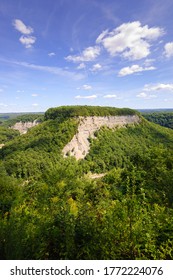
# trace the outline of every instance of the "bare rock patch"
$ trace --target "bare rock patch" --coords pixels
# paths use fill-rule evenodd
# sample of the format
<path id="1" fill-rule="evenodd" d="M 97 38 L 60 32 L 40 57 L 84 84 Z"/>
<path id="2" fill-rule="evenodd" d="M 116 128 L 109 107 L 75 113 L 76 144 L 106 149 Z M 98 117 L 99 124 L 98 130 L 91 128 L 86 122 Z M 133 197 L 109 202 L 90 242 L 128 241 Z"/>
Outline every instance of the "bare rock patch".
<path id="1" fill-rule="evenodd" d="M 126 116 L 115 116 L 95 117 L 97 116 L 89 117 L 79 117 L 79 124 L 77 133 L 73 136 L 72 140 L 64 147 L 62 152 L 63 152 L 64 157 L 69 156 L 67 155 L 74 156 L 77 160 L 81 159 L 86 158 L 84 157 L 88 154 L 90 147 L 90 143 L 88 139 L 91 138 L 95 138 L 94 133 L 99 130 L 102 126 L 105 126 L 109 128 L 122 127 L 127 125 L 128 124 L 132 124 L 139 123 L 140 119 L 138 115 L 128 115 Z"/>

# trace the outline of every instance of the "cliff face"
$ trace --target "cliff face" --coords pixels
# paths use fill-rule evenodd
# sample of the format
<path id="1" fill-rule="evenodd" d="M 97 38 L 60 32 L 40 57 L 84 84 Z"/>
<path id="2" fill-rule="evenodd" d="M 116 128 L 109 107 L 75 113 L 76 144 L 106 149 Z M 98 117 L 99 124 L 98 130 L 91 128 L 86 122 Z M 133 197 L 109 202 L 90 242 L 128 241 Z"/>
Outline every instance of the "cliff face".
<path id="1" fill-rule="evenodd" d="M 70 142 L 64 147 L 63 152 L 64 157 L 68 155 L 75 156 L 77 160 L 82 159 L 86 156 L 89 151 L 90 147 L 90 142 L 89 144 L 88 138 L 95 138 L 94 133 L 99 130 L 102 126 L 105 126 L 109 128 L 123 127 L 127 124 L 133 124 L 141 122 L 139 116 L 135 115 L 128 115 L 126 116 L 118 116 L 96 117 L 79 117 L 80 122 L 79 120 L 78 132 L 74 136 Z"/>
<path id="2" fill-rule="evenodd" d="M 39 124 L 40 123 L 36 120 L 32 121 L 34 122 L 21 122 L 21 121 L 16 123 L 15 125 L 10 128 L 20 131 L 19 132 L 21 133 L 19 134 L 23 134 L 27 133 L 28 129 L 33 127 Z"/>

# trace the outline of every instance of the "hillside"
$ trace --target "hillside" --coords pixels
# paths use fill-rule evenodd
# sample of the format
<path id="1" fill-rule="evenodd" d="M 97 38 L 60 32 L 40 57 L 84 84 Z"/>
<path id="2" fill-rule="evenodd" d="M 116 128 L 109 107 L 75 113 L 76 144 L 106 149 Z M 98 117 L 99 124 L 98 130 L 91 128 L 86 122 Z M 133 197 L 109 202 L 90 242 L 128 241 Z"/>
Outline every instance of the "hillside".
<path id="1" fill-rule="evenodd" d="M 135 110 L 104 107 L 80 106 L 64 106 L 57 108 L 51 108 L 45 113 L 43 121 L 23 135 L 16 135 L 13 139 L 6 141 L 4 146 L 0 150 L 0 163 L 1 205 L 0 234 L 1 258 L 12 259 L 173 259 L 173 167 L 173 130 L 150 122 L 145 119 Z"/>
<path id="2" fill-rule="evenodd" d="M 91 139 L 95 138 L 96 132 L 100 130 L 103 126 L 106 127 L 114 129 L 114 128 L 118 128 L 126 126 L 129 124 L 133 124 L 138 123 L 140 122 L 140 118 L 136 115 L 129 115 L 125 116 L 111 116 L 99 117 L 95 116 L 91 117 L 79 117 L 79 121 L 78 130 L 69 143 L 63 148 L 63 152 L 64 156 L 71 155 L 71 156 L 75 156 L 76 159 L 80 159 L 85 158 L 85 157 L 88 153 L 90 148 L 90 143 Z"/>
<path id="3" fill-rule="evenodd" d="M 160 125 L 166 127 L 173 129 L 173 112 L 163 112 L 165 111 L 161 112 L 143 113 L 143 116 L 148 120 L 155 123 Z"/>

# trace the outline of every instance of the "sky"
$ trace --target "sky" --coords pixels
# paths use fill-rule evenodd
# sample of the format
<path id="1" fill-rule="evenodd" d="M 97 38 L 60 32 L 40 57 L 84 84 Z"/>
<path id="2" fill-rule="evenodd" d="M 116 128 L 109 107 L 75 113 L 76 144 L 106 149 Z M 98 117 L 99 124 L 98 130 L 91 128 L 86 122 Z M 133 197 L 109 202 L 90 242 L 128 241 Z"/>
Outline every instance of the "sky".
<path id="1" fill-rule="evenodd" d="M 173 0 L 61 0 L 0 0 L 0 113 L 9 112 L 45 112 L 48 108 L 66 105 L 92 105 L 135 108 L 133 109 L 173 108 Z"/>

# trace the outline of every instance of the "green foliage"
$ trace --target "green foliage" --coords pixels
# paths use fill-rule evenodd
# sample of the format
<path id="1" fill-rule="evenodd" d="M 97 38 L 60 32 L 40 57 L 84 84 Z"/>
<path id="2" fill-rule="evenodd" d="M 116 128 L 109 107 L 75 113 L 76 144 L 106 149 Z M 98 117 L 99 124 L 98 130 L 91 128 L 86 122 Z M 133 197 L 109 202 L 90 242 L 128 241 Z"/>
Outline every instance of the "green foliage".
<path id="1" fill-rule="evenodd" d="M 120 170 L 115 170 L 115 177 L 113 171 L 102 180 L 94 181 L 86 177 L 80 179 L 80 172 L 75 172 L 76 168 L 72 168 L 73 164 L 66 164 L 64 161 L 64 165 L 56 167 L 57 175 L 49 177 L 49 181 L 45 182 L 28 182 L 18 194 L 13 203 L 8 220 L 4 218 L 6 237 L 4 243 L 4 254 L 7 259 L 157 259 L 161 257 L 163 259 L 172 259 L 173 223 L 172 217 L 173 209 L 154 203 L 149 203 L 142 181 L 138 179 L 143 175 L 136 168 Z"/>
<path id="2" fill-rule="evenodd" d="M 78 121 L 76 115 L 111 114 L 110 108 L 99 112 L 99 107 L 77 106 L 75 107 L 62 107 L 48 110 L 45 116 L 47 120 L 33 128 L 24 135 L 18 136 L 8 141 L 0 151 L 0 259 L 104 259 L 173 259 L 173 149 L 173 131 L 149 122 L 143 118 L 141 123 L 136 125 L 129 125 L 125 128 L 112 130 L 105 127 L 95 134 L 96 138 L 90 140 L 90 151 L 85 159 L 78 161 L 73 157 L 63 158 L 61 154 L 63 148 L 72 138 L 77 131 Z M 105 173 L 104 178 L 92 179 L 87 175 L 92 173 Z"/>
<path id="3" fill-rule="evenodd" d="M 99 173 L 105 172 L 115 167 L 123 167 L 127 166 L 131 163 L 136 164 L 141 160 L 146 157 L 148 152 L 154 148 L 163 148 L 167 154 L 172 153 L 173 141 L 173 133 L 171 130 L 163 128 L 154 124 L 151 124 L 143 120 L 140 125 L 130 126 L 123 128 L 113 130 L 103 127 L 97 134 L 97 139 L 93 139 L 91 142 L 90 151 L 86 158 L 87 163 L 90 167 L 91 171 Z M 149 157 L 147 160 L 149 165 L 150 160 Z"/>
<path id="4" fill-rule="evenodd" d="M 173 129 L 173 112 L 154 112 L 152 113 L 144 113 L 143 116 L 149 121 L 153 122 L 162 126 L 167 127 Z"/>
<path id="5" fill-rule="evenodd" d="M 62 107 L 52 108 L 48 109 L 45 113 L 45 120 L 52 119 L 56 119 L 60 121 L 61 121 L 68 118 L 82 116 L 106 116 L 127 115 L 131 115 L 138 114 L 137 111 L 127 108 L 121 108 L 109 107 L 89 106 L 60 106 Z"/>
<path id="6" fill-rule="evenodd" d="M 19 133 L 19 132 L 9 128 L 1 127 L 0 125 L 0 144 L 3 143 L 3 144 L 13 139 L 20 134 Z"/>
<path id="7" fill-rule="evenodd" d="M 43 114 L 39 114 L 35 113 L 36 114 L 26 114 L 18 115 L 14 117 L 8 118 L 0 125 L 6 127 L 10 127 L 17 123 L 18 122 L 32 122 L 36 120 L 39 122 L 42 122 L 44 118 L 44 115 Z"/>
<path id="8" fill-rule="evenodd" d="M 26 134 L 16 138 L 12 141 L 8 142 L 0 151 L 0 158 L 4 160 L 4 165 L 8 174 L 20 178 L 27 178 L 31 176 L 35 178 L 42 176 L 42 174 L 46 172 L 46 170 L 55 164 L 60 159 L 61 155 L 61 151 L 64 146 L 68 143 L 76 132 L 77 128 L 77 120 L 67 120 L 58 125 L 57 120 L 49 120 L 35 127 L 30 131 Z"/>

